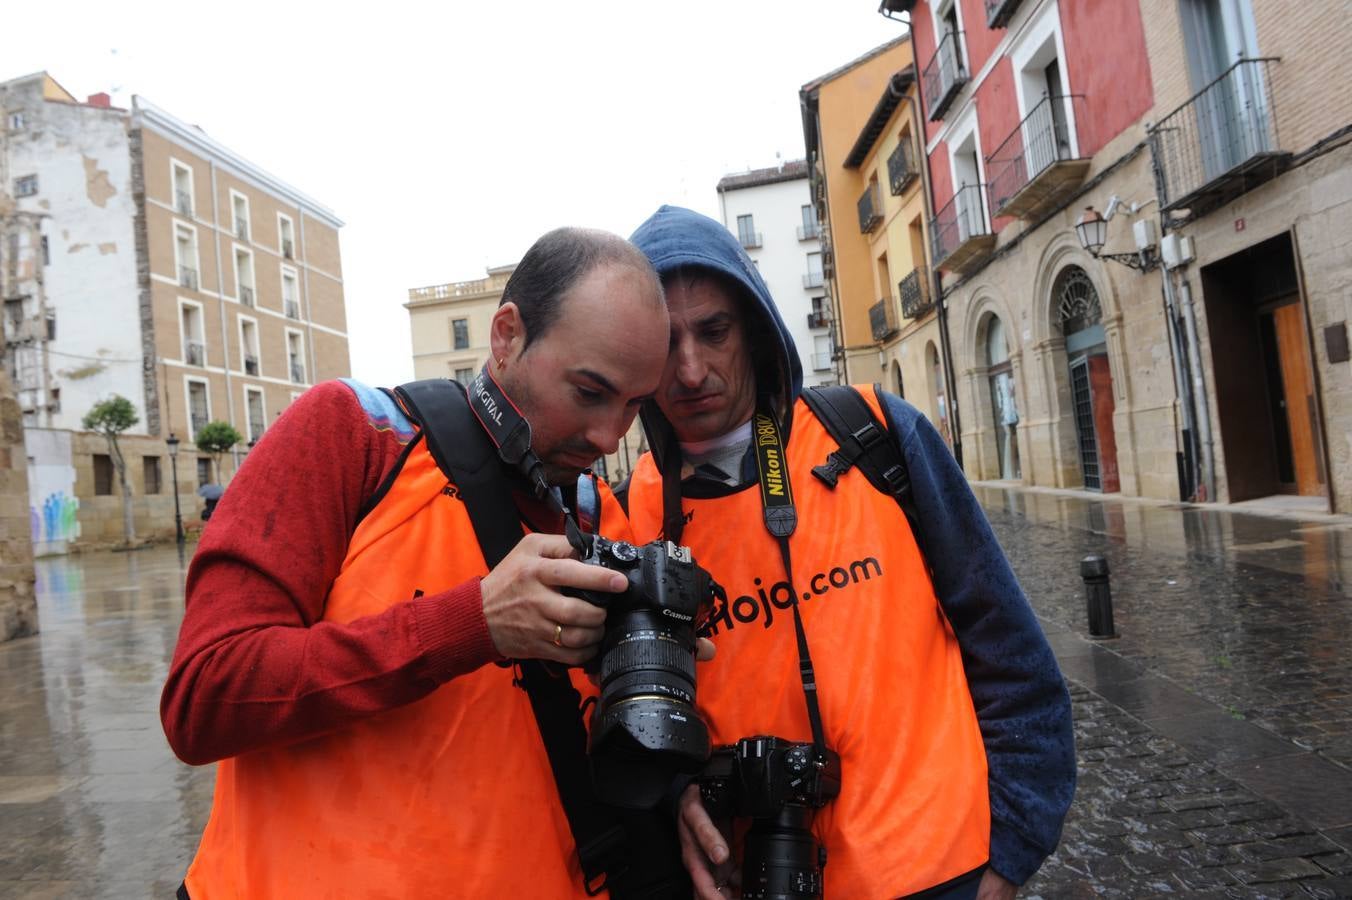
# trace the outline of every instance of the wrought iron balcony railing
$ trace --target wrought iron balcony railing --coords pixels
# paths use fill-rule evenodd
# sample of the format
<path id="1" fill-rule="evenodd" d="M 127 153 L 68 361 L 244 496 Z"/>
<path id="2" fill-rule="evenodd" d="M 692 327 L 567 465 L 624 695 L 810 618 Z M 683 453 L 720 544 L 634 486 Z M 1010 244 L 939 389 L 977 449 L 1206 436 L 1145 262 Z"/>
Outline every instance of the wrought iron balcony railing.
<path id="1" fill-rule="evenodd" d="M 1082 96 L 1045 97 L 1033 107 L 1019 124 L 986 160 L 986 172 L 989 178 L 990 207 L 993 212 L 1024 216 L 1061 200 L 1081 183 L 1088 164 L 1058 168 L 1057 163 L 1071 161 L 1075 154 L 1072 138 L 1072 113 L 1081 110 Z M 1031 186 L 1026 196 L 1019 196 Z"/>
<path id="2" fill-rule="evenodd" d="M 1004 28 L 1008 23 L 1020 5 L 1021 0 L 985 0 L 985 6 L 988 19 L 988 28 L 993 29 Z"/>
<path id="3" fill-rule="evenodd" d="M 281 241 L 281 248 L 283 257 L 289 260 L 294 260 L 294 254 L 293 241 L 289 238 L 283 238 Z"/>
<path id="4" fill-rule="evenodd" d="M 967 69 L 962 57 L 960 44 L 963 32 L 948 32 L 939 44 L 934 54 L 925 67 L 922 76 L 923 89 L 930 120 L 935 121 L 941 119 L 954 98 L 969 79 Z"/>
<path id="5" fill-rule="evenodd" d="M 919 267 L 906 276 L 898 285 L 903 317 L 913 319 L 919 318 L 933 306 L 927 268 Z"/>
<path id="6" fill-rule="evenodd" d="M 991 235 L 990 226 L 983 207 L 982 196 L 986 186 L 981 184 L 964 184 L 955 194 L 952 200 L 936 214 L 931 224 L 931 234 L 933 263 L 937 266 L 976 238 Z"/>
<path id="7" fill-rule="evenodd" d="M 1187 208 L 1193 218 L 1221 205 L 1275 176 L 1290 157 L 1279 149 L 1276 112 L 1271 94 L 1270 65 L 1276 58 L 1242 59 L 1150 129 L 1151 147 L 1161 174 L 1160 207 L 1165 211 Z"/>
<path id="8" fill-rule="evenodd" d="M 236 222 L 236 237 L 241 240 L 245 241 L 249 241 L 249 226 L 247 220 L 240 220 Z"/>
<path id="9" fill-rule="evenodd" d="M 882 341 L 899 331 L 899 325 L 895 300 L 890 296 L 884 296 L 869 308 L 869 317 L 872 336 L 875 341 Z"/>
<path id="10" fill-rule="evenodd" d="M 823 328 L 828 327 L 830 320 L 825 312 L 809 312 L 807 315 L 807 324 L 810 329 Z"/>
<path id="11" fill-rule="evenodd" d="M 758 232 L 744 232 L 739 234 L 739 240 L 743 249 L 753 249 L 763 247 L 762 234 Z"/>
<path id="12" fill-rule="evenodd" d="M 821 229 L 819 223 L 813 223 L 810 225 L 800 225 L 797 229 L 797 237 L 799 241 L 811 240 L 819 238 L 821 234 Z"/>
<path id="13" fill-rule="evenodd" d="M 205 343 L 197 341 L 188 341 L 185 345 L 185 360 L 187 364 L 195 366 L 205 366 Z"/>
<path id="14" fill-rule="evenodd" d="M 239 289 L 240 301 L 243 305 L 251 307 L 255 306 L 254 287 L 241 285 Z"/>
<path id="15" fill-rule="evenodd" d="M 291 381 L 297 383 L 305 383 L 305 374 L 303 365 L 294 358 L 290 362 L 290 371 Z"/>
<path id="16" fill-rule="evenodd" d="M 179 270 L 179 286 L 192 290 L 198 290 L 198 274 L 195 268 L 180 265 Z"/>
<path id="17" fill-rule="evenodd" d="M 870 233 L 877 228 L 883 219 L 881 202 L 877 194 L 877 187 L 876 182 L 871 182 L 857 202 L 859 221 L 861 233 Z"/>
<path id="18" fill-rule="evenodd" d="M 298 302 L 294 300 L 286 300 L 284 305 L 286 317 L 297 320 L 300 319 L 300 310 Z"/>
<path id="19" fill-rule="evenodd" d="M 258 440 L 263 434 L 265 427 L 262 419 L 250 418 L 249 423 L 249 433 L 251 442 Z"/>
<path id="20" fill-rule="evenodd" d="M 890 190 L 894 197 L 902 194 L 908 185 L 917 178 L 919 172 L 914 159 L 914 155 L 908 138 L 900 141 L 895 149 L 887 160 Z"/>
<path id="21" fill-rule="evenodd" d="M 809 289 L 823 286 L 824 280 L 823 273 L 819 271 L 810 271 L 803 275 L 803 287 Z"/>
<path id="22" fill-rule="evenodd" d="M 208 417 L 205 412 L 195 411 L 190 412 L 190 420 L 191 428 L 194 438 L 208 423 Z"/>
<path id="23" fill-rule="evenodd" d="M 244 370 L 247 375 L 258 376 L 260 371 L 258 358 L 254 355 L 244 355 Z"/>
<path id="24" fill-rule="evenodd" d="M 176 189 L 175 194 L 175 199 L 176 209 L 179 214 L 188 217 L 193 217 L 193 206 L 191 194 L 187 190 Z"/>

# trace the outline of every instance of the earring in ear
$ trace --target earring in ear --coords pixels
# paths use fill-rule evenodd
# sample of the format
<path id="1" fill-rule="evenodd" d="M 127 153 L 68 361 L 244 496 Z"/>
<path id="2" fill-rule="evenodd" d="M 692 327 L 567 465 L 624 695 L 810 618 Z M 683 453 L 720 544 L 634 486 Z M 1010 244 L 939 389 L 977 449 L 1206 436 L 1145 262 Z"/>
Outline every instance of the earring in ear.
<path id="1" fill-rule="evenodd" d="M 505 363 L 503 358 L 497 358 L 496 361 L 498 370 L 504 369 Z"/>

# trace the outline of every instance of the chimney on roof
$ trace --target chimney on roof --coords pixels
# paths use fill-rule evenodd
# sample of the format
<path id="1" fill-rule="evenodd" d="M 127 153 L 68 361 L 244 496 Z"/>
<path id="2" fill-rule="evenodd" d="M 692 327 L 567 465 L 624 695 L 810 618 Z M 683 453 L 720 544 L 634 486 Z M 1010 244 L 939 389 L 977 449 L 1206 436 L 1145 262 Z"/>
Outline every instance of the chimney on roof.
<path id="1" fill-rule="evenodd" d="M 105 92 L 100 92 L 89 95 L 86 102 L 89 106 L 106 109 L 111 107 L 111 98 L 109 94 Z"/>

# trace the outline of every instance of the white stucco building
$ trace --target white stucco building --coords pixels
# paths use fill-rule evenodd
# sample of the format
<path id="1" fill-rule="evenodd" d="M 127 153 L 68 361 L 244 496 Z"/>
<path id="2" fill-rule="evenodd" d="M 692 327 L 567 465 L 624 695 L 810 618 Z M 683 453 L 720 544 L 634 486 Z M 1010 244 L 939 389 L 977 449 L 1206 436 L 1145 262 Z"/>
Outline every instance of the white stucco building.
<path id="1" fill-rule="evenodd" d="M 810 194 L 806 162 L 799 159 L 774 167 L 726 176 L 717 184 L 723 223 L 737 237 L 759 269 L 792 336 L 802 363 L 805 387 L 835 383 L 833 327 L 824 282 L 818 220 Z"/>

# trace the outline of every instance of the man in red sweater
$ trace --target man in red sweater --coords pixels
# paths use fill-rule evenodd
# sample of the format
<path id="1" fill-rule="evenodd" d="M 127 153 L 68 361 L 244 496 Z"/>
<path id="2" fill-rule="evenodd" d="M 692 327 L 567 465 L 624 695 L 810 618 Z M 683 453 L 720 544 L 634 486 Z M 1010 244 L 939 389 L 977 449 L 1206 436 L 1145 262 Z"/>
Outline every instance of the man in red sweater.
<path id="1" fill-rule="evenodd" d="M 184 620 L 161 703 L 162 725 L 176 754 L 191 765 L 219 762 L 212 814 L 180 897 L 585 896 L 573 842 L 527 696 L 514 682 L 512 659 L 544 659 L 575 666 L 596 654 L 605 611 L 562 593 L 563 588 L 615 591 L 626 587 L 623 575 L 577 562 L 553 512 L 524 493 L 509 498 L 530 533 L 490 572 L 456 488 L 438 469 L 416 422 L 392 395 L 348 380 L 316 385 L 292 405 L 249 455 L 215 512 L 189 569 Z M 660 286 L 647 260 L 622 238 L 595 231 L 560 229 L 538 240 L 515 269 L 491 325 L 486 373 L 532 426 L 533 445 L 551 485 L 569 485 L 596 458 L 614 449 L 644 400 L 655 391 L 667 353 L 668 325 Z M 599 530 L 614 538 L 628 537 L 628 524 L 607 492 Z"/>

